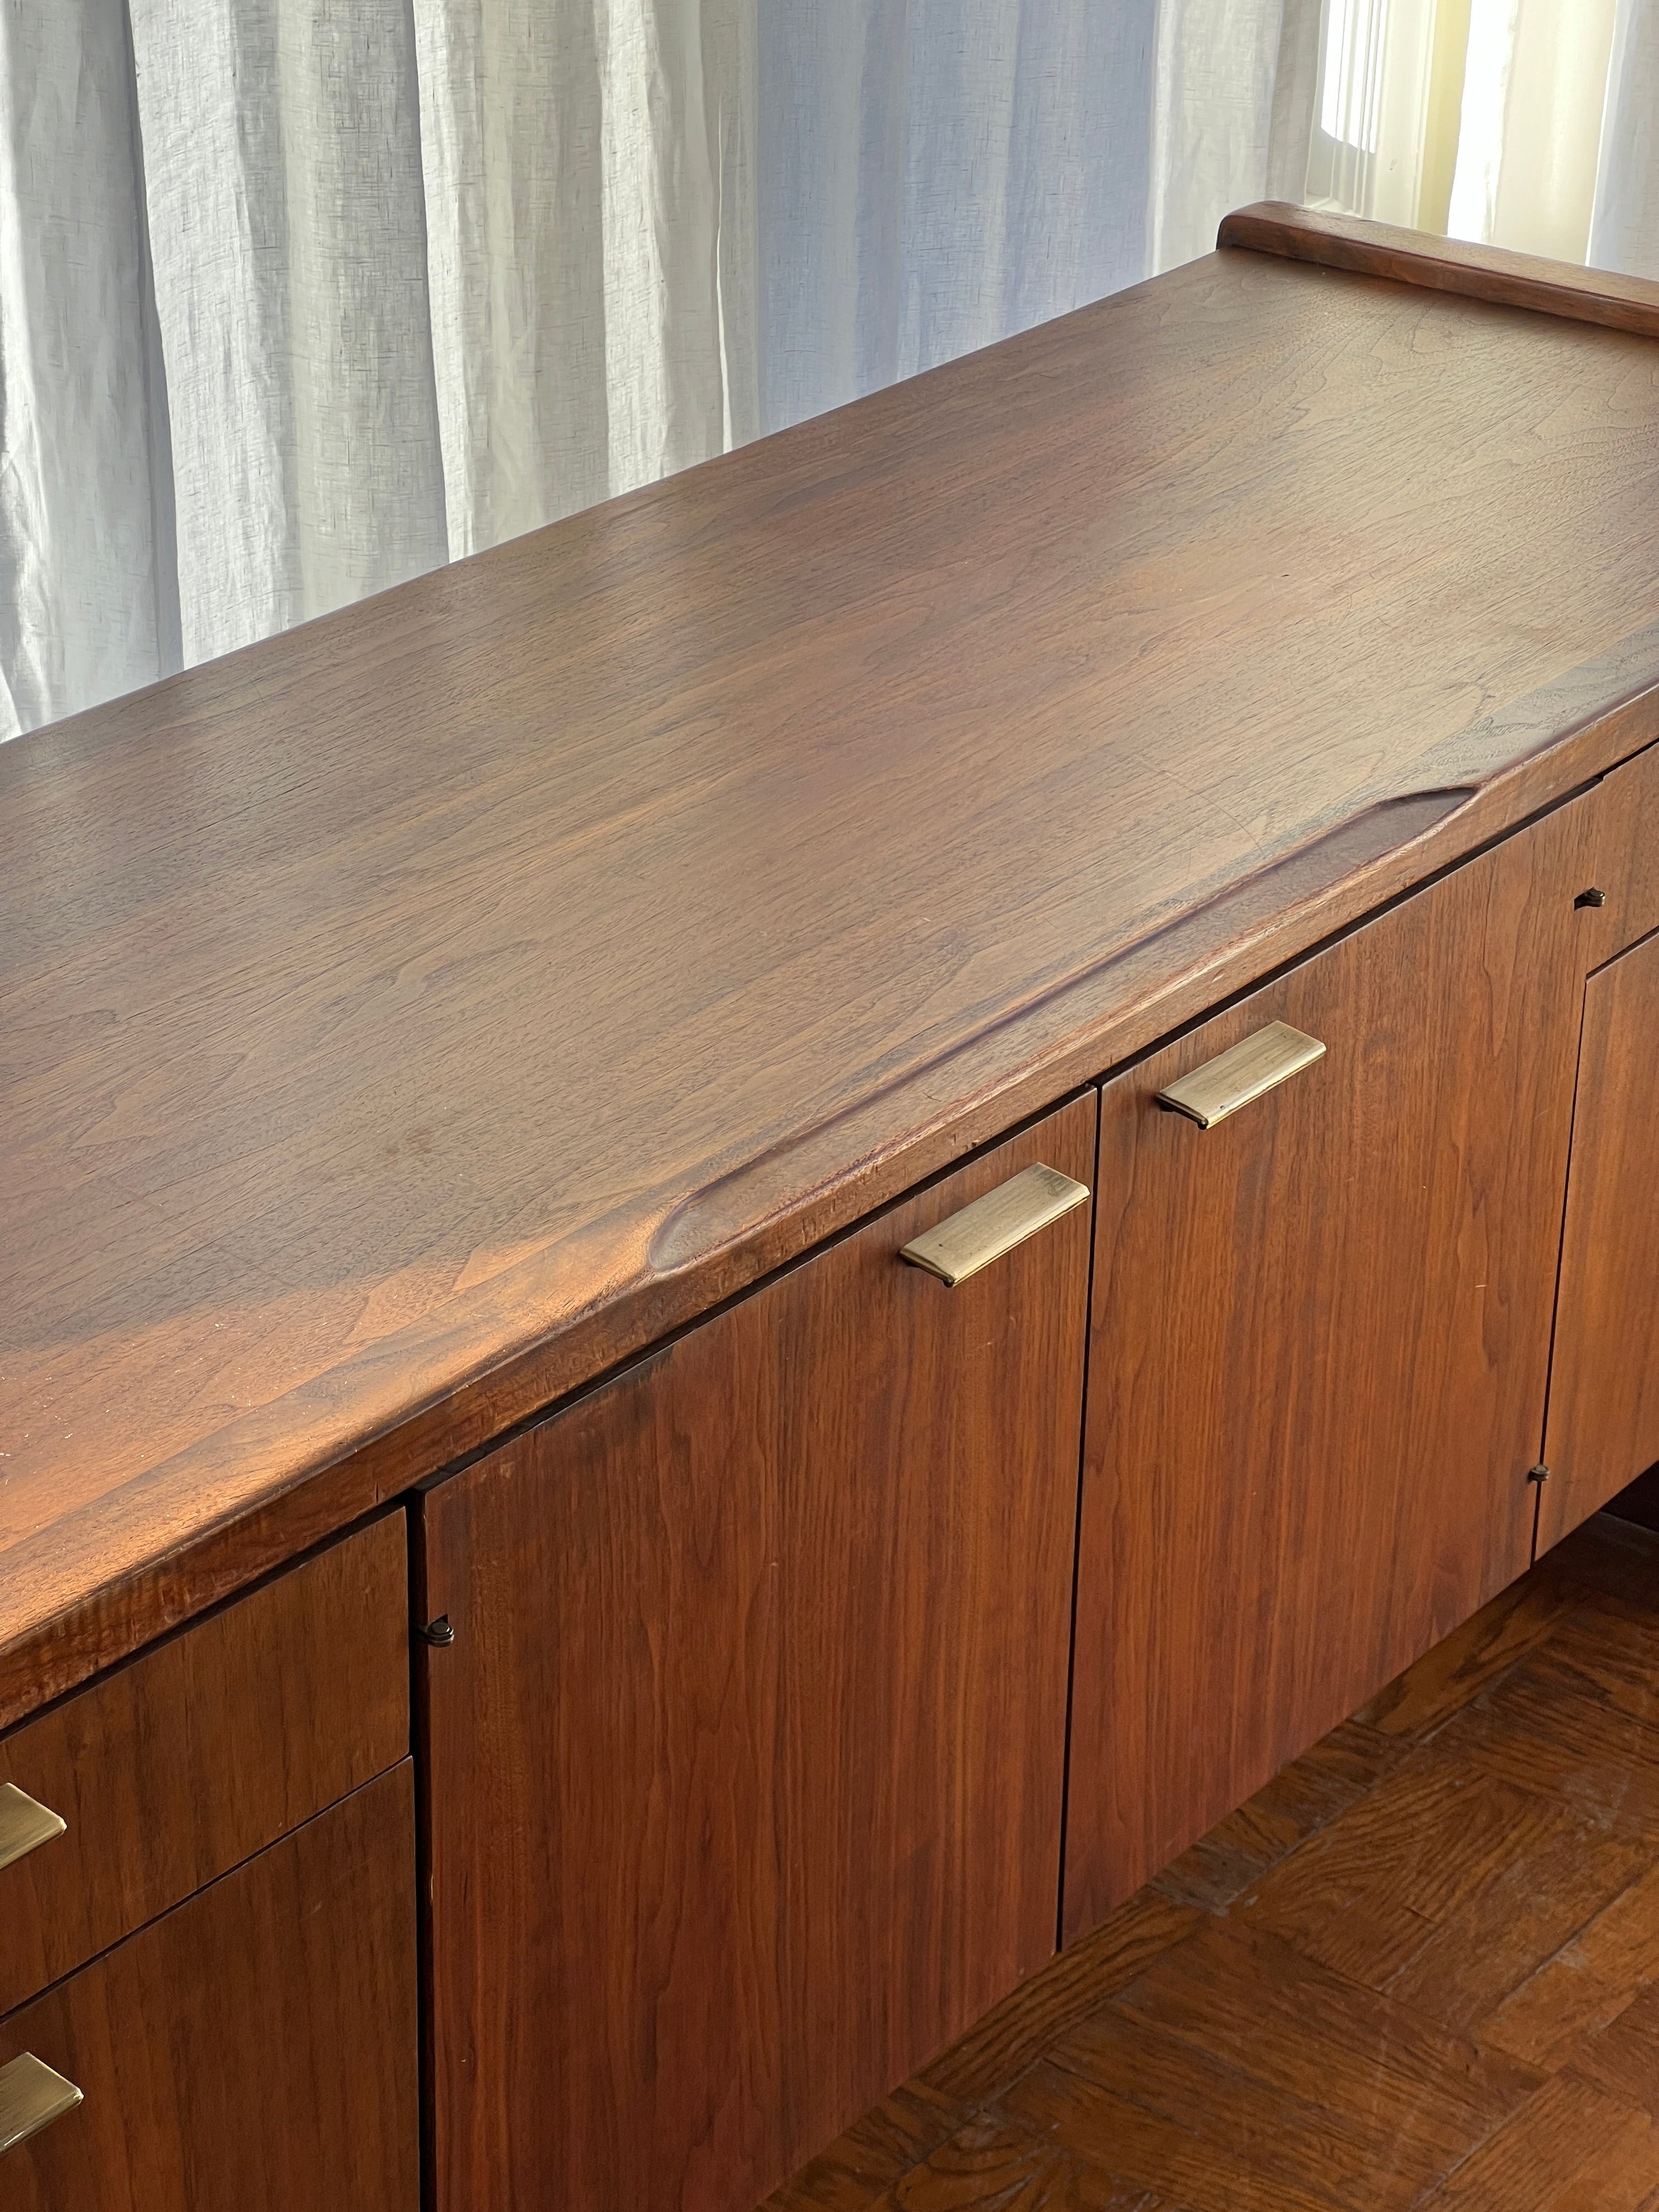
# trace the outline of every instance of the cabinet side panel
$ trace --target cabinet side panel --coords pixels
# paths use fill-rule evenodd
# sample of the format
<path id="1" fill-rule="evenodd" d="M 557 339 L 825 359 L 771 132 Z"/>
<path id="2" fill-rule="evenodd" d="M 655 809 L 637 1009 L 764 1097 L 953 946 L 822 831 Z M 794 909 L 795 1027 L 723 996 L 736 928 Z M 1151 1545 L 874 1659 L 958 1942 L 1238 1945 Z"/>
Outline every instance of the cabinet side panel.
<path id="1" fill-rule="evenodd" d="M 425 1655 L 431 1754 L 435 2150 L 439 2212 L 497 2203 L 748 2212 L 757 2198 L 1053 1952 L 1090 1219 L 1085 1205 L 954 1289 L 897 1258 L 906 1242 L 1037 1160 L 1090 1182 L 1097 1115 L 1092 1096 L 1074 1103 L 748 1298 L 422 1500 L 428 1607 L 455 1625 L 455 1644 Z"/>
<path id="2" fill-rule="evenodd" d="M 1588 917 L 1572 905 L 1584 859 L 1583 810 L 1566 808 L 1366 927 L 1105 1087 L 1082 1530 L 1065 1918 L 1068 1935 L 1086 1928 L 1526 1566 L 1533 1526 L 1527 1473 L 1540 1449 Z M 1322 1040 L 1326 1056 L 1208 1130 L 1156 1107 L 1158 1091 L 1275 1020 Z"/>
<path id="3" fill-rule="evenodd" d="M 1540 1501 L 1540 1549 L 1562 1537 L 1659 1459 L 1659 937 L 1656 935 L 1590 978 L 1586 991 L 1546 1451 L 1551 1474 Z"/>

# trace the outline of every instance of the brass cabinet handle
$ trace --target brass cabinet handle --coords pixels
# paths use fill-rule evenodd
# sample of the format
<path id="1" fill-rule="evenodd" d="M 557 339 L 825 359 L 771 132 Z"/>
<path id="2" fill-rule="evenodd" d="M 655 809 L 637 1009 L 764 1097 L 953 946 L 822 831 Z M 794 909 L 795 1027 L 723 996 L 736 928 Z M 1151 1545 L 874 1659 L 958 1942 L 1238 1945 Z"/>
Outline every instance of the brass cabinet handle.
<path id="1" fill-rule="evenodd" d="M 4 2154 L 83 2101 L 82 2090 L 27 2051 L 0 2069 L 0 2156 Z"/>
<path id="2" fill-rule="evenodd" d="M 1181 1113 L 1206 1130 L 1326 1055 L 1325 1043 L 1283 1023 L 1275 1021 L 1157 1093 L 1157 1103 L 1166 1110 Z"/>
<path id="3" fill-rule="evenodd" d="M 0 1871 L 21 1859 L 42 1844 L 65 1832 L 66 1824 L 63 1818 L 10 1783 L 0 1784 Z"/>
<path id="4" fill-rule="evenodd" d="M 901 1249 L 901 1259 L 931 1273 L 949 1286 L 956 1286 L 1089 1198 L 1088 1188 L 1049 1166 L 1036 1164 L 913 1240 Z"/>

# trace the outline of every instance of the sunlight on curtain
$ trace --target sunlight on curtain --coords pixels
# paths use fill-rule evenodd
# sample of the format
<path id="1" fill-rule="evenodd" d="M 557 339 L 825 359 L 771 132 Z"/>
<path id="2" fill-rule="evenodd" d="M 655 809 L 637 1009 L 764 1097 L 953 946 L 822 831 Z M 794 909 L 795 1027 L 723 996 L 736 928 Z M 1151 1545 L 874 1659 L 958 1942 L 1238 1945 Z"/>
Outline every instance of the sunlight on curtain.
<path id="1" fill-rule="evenodd" d="M 1310 134 L 1305 196 L 1313 204 L 1570 261 L 1585 259 L 1599 204 L 1629 202 L 1625 183 L 1650 161 L 1655 128 L 1654 86 L 1659 70 L 1655 0 L 1325 0 L 1316 118 Z M 1601 225 L 1601 258 L 1631 267 L 1655 232 L 1659 198 L 1650 179 L 1626 214 Z"/>
<path id="2" fill-rule="evenodd" d="M 1322 46 L 1318 113 L 1310 142 L 1306 196 L 1311 202 L 1413 228 L 1432 220 L 1437 183 L 1435 122 L 1444 104 L 1442 80 L 1449 59 L 1439 34 L 1447 12 L 1433 0 L 1328 0 Z"/>
<path id="3" fill-rule="evenodd" d="M 1457 161 L 1448 223 L 1450 235 L 1573 261 L 1584 260 L 1589 237 L 1615 14 L 1614 0 L 1473 0 Z"/>

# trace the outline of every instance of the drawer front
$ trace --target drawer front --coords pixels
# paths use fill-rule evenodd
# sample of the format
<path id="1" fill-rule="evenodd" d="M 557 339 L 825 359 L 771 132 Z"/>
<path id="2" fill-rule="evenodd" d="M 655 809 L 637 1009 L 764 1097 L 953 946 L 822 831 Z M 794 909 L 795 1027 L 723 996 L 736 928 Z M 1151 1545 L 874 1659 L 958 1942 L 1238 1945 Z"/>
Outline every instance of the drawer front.
<path id="1" fill-rule="evenodd" d="M 409 1750 L 406 1539 L 401 1513 L 373 1524 L 0 1739 L 0 2013 L 8 2010 L 128 1935 L 400 1759 Z"/>
<path id="2" fill-rule="evenodd" d="M 0 2156 L 0 2202 L 11 2212 L 298 2212 L 303 2208 L 352 2207 L 352 2212 L 418 2212 L 418 2095 L 412 1769 L 407 1760 L 0 2023 L 0 2142 L 21 2135 Z"/>

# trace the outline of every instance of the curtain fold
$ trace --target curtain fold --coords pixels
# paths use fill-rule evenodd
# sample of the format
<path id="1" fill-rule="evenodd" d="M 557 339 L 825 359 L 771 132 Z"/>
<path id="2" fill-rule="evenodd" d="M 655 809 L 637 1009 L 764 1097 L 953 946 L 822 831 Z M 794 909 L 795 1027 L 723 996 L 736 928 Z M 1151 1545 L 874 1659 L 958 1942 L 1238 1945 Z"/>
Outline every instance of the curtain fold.
<path id="1" fill-rule="evenodd" d="M 0 5 L 0 739 L 165 672 L 166 605 L 173 591 L 165 496 L 166 455 L 152 450 L 158 428 L 146 302 L 142 191 L 124 0 L 53 0 L 50 6 Z"/>
<path id="2" fill-rule="evenodd" d="M 1154 79 L 1148 258 L 1152 272 L 1175 266 L 1211 249 L 1220 218 L 1231 207 L 1266 195 L 1281 43 L 1289 17 L 1293 52 L 1316 27 L 1319 10 L 1289 0 L 1165 0 L 1158 13 Z"/>
<path id="3" fill-rule="evenodd" d="M 1562 259 L 1583 262 L 1589 237 L 1614 20 L 1614 0 L 1474 0 L 1470 15 L 1459 143 L 1449 218 L 1450 234 Z"/>
<path id="4" fill-rule="evenodd" d="M 131 0 L 131 22 L 155 304 L 167 377 L 173 457 L 181 647 L 186 661 L 202 659 L 417 574 L 447 556 L 428 289 L 414 43 L 406 0 L 355 0 L 339 8 L 275 0 Z"/>
<path id="5" fill-rule="evenodd" d="M 772 0 L 757 20 L 759 263 L 755 287 L 759 424 L 774 429 L 1019 329 L 1144 274 L 1145 103 L 1152 0 L 1102 11 L 1086 0 L 919 0 L 909 7 L 855 0 L 832 12 L 810 0 Z"/>
<path id="6" fill-rule="evenodd" d="M 1588 257 L 1592 264 L 1659 279 L 1659 0 L 1620 0 L 1613 29 Z"/>

